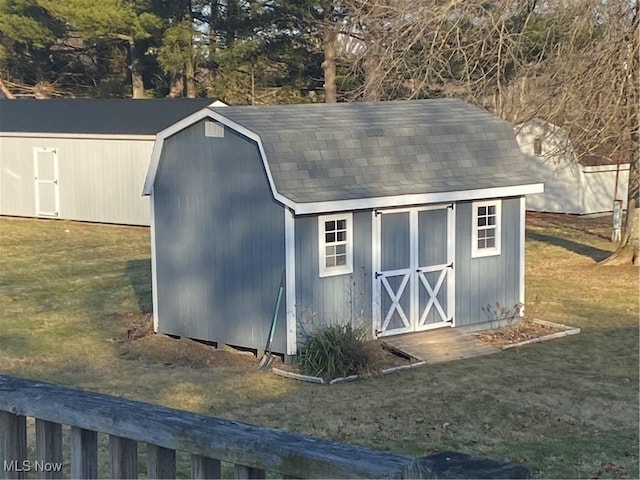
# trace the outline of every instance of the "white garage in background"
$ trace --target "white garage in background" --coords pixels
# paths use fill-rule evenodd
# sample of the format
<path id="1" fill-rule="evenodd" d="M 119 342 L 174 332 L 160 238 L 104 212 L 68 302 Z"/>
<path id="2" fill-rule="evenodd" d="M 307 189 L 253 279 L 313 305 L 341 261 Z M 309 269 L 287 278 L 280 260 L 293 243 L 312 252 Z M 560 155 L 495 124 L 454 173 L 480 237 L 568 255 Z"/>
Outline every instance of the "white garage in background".
<path id="1" fill-rule="evenodd" d="M 150 219 L 149 200 L 141 194 L 156 134 L 177 121 L 211 104 L 212 99 L 93 100 L 82 99 L 20 100 L 0 100 L 0 215 L 55 218 L 95 222 L 140 225 L 149 225 Z"/>
<path id="2" fill-rule="evenodd" d="M 537 118 L 515 127 L 516 137 L 522 151 L 528 155 L 531 166 L 531 173 L 545 183 L 545 192 L 527 196 L 527 209 L 535 211 L 580 214 L 589 214 L 612 211 L 616 186 L 616 172 L 618 168 L 615 162 L 608 162 L 595 158 L 588 158 L 579 163 L 573 154 L 569 140 L 564 130 L 543 120 Z M 623 207 L 626 209 L 629 167 L 629 163 L 620 163 L 619 168 L 617 191 L 617 199 L 623 200 Z"/>

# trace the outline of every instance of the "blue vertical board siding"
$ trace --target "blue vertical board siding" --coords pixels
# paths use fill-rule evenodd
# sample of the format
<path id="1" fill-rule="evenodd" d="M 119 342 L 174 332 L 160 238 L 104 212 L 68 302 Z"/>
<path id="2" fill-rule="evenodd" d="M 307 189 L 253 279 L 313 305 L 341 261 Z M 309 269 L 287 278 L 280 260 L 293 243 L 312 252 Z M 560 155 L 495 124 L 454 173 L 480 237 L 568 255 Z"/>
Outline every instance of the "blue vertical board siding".
<path id="1" fill-rule="evenodd" d="M 343 324 L 364 325 L 369 334 L 371 330 L 371 211 L 353 212 L 353 273 L 319 278 L 318 216 L 312 215 L 295 217 L 296 278 L 296 309 L 299 328 L 299 341 L 304 341 L 304 332 L 309 333 L 319 326 L 327 324 Z"/>
<path id="2" fill-rule="evenodd" d="M 494 306 L 497 302 L 511 309 L 519 300 L 520 269 L 519 265 L 520 245 L 520 198 L 504 198 L 502 204 L 501 255 L 480 258 L 471 258 L 472 219 L 472 202 L 461 202 L 457 204 L 456 221 L 456 245 L 455 268 L 456 287 L 455 294 L 456 307 L 455 326 L 462 326 L 494 319 L 481 310 L 488 305 Z"/>
<path id="3" fill-rule="evenodd" d="M 226 128 L 223 138 L 205 137 L 204 122 L 199 122 L 165 140 L 154 187 L 153 197 L 155 214 L 157 285 L 159 332 L 251 348 L 264 348 L 277 297 L 279 283 L 284 267 L 284 207 L 273 199 L 257 145 L 252 141 Z M 273 349 L 278 352 L 286 352 L 285 298 L 283 297 Z"/>

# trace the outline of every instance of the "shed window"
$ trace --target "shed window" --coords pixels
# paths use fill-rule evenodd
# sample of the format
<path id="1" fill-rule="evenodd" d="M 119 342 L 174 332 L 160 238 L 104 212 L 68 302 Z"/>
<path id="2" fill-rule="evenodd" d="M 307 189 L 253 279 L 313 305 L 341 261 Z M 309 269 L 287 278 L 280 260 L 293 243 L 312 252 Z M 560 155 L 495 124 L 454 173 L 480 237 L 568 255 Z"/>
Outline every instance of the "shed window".
<path id="1" fill-rule="evenodd" d="M 322 277 L 335 275 L 348 274 L 352 272 L 352 214 L 348 214 L 321 216 L 318 219 L 319 245 L 319 275 Z"/>
<path id="2" fill-rule="evenodd" d="M 501 251 L 500 239 L 501 237 L 501 200 L 491 200 L 493 201 L 473 202 L 473 209 L 472 240 L 472 257 L 480 257 L 500 255 Z"/>

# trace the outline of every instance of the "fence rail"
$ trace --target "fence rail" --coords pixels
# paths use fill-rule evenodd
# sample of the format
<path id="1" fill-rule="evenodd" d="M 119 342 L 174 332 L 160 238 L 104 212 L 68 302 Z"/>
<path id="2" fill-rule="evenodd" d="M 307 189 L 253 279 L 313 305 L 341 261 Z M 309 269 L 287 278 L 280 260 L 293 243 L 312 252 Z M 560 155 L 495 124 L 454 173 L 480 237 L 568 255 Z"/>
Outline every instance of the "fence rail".
<path id="1" fill-rule="evenodd" d="M 287 478 L 529 478 L 529 471 L 520 465 L 481 459 L 461 454 L 447 453 L 419 459 L 213 417 L 42 382 L 0 375 L 0 454 L 5 478 L 27 478 L 28 471 L 35 472 L 37 478 L 62 478 L 62 471 L 53 467 L 63 464 L 62 425 L 71 426 L 71 459 L 70 472 L 72 478 L 98 478 L 98 433 L 109 435 L 109 461 L 111 478 L 138 478 L 138 442 L 146 443 L 147 478 L 176 478 L 176 451 L 191 453 L 191 478 L 221 478 L 221 461 L 235 464 L 235 478 L 265 478 L 267 472 L 274 472 Z M 33 465 L 28 462 L 26 417 L 35 418 L 35 461 Z"/>

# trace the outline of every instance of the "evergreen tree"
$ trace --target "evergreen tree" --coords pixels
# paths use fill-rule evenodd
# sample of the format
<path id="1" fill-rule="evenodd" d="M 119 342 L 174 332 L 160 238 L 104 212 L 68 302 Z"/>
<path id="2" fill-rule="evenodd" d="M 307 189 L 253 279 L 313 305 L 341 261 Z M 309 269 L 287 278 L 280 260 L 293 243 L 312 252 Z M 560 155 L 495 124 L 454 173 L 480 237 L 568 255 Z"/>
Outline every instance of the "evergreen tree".
<path id="1" fill-rule="evenodd" d="M 66 0 L 62 2 L 55 0 L 38 0 L 40 4 L 50 12 L 53 16 L 71 26 L 73 30 L 79 33 L 85 41 L 106 39 L 123 43 L 128 47 L 129 67 L 131 72 L 132 94 L 133 98 L 144 98 L 144 83 L 141 56 L 143 52 L 143 46 L 142 41 L 148 39 L 161 28 L 161 18 L 153 12 L 151 0 L 104 0 L 98 3 L 91 0 Z"/>

